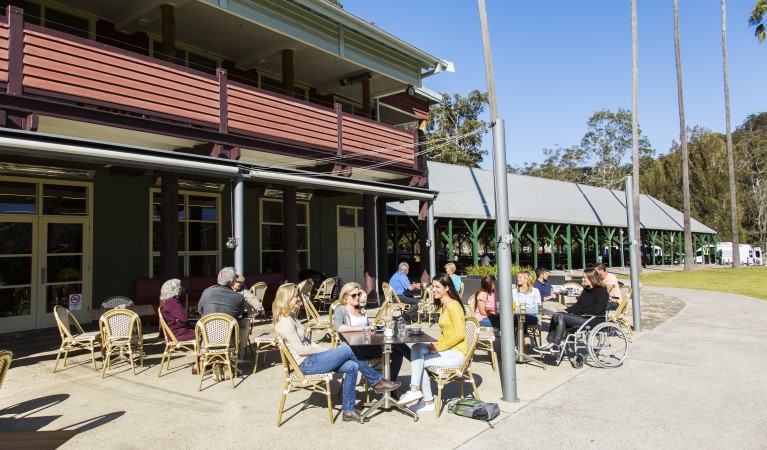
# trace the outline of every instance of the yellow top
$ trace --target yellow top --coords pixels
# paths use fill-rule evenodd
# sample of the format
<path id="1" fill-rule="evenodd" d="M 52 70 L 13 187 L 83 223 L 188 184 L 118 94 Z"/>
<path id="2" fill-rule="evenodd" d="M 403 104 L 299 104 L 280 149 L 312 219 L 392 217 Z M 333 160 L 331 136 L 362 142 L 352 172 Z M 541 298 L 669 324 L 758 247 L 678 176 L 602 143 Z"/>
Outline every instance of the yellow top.
<path id="1" fill-rule="evenodd" d="M 450 299 L 447 307 L 443 309 L 438 323 L 442 332 L 436 343 L 436 347 L 440 352 L 451 349 L 459 351 L 466 355 L 468 352 L 468 345 L 465 338 L 465 312 L 460 302 Z"/>

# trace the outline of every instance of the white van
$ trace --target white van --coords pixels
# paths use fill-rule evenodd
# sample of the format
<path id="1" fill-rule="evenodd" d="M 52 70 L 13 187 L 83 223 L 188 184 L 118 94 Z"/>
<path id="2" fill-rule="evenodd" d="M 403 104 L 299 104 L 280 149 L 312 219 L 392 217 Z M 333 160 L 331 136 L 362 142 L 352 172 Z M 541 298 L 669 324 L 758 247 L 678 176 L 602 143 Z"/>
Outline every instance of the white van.
<path id="1" fill-rule="evenodd" d="M 731 265 L 733 261 L 732 242 L 721 242 L 717 244 L 717 260 L 720 265 Z M 740 244 L 739 249 L 741 264 L 744 265 L 754 265 L 754 260 L 753 250 L 750 244 Z"/>
<path id="2" fill-rule="evenodd" d="M 753 247 L 753 261 L 755 266 L 764 266 L 765 264 L 764 255 L 762 249 L 759 247 Z"/>

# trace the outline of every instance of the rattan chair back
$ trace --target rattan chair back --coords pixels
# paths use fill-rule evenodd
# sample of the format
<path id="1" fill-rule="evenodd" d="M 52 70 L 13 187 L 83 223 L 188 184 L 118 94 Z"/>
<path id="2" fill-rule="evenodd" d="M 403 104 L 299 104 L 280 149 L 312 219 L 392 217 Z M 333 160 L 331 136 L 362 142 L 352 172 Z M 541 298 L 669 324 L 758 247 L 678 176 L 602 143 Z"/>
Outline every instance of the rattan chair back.
<path id="1" fill-rule="evenodd" d="M 203 316 L 198 322 L 195 328 L 196 346 L 199 359 L 198 372 L 200 377 L 197 391 L 201 390 L 205 370 L 208 365 L 213 365 L 215 370 L 217 364 L 228 368 L 233 388 L 235 375 L 237 371 L 237 361 L 239 337 L 239 327 L 236 319 L 224 313 L 214 313 Z"/>
<path id="2" fill-rule="evenodd" d="M 5 350 L 0 350 L 0 388 L 1 388 L 10 366 L 12 358 L 12 352 Z"/>
<path id="3" fill-rule="evenodd" d="M 137 313 L 127 309 L 118 307 L 104 313 L 99 320 L 99 327 L 102 337 L 102 344 L 104 347 L 104 363 L 102 371 L 102 379 L 111 366 L 111 356 L 117 351 L 122 352 L 126 352 L 130 361 L 133 373 L 135 376 L 135 367 L 133 359 L 133 354 L 136 350 L 140 359 L 140 363 L 143 367 L 143 336 L 140 319 Z"/>
<path id="4" fill-rule="evenodd" d="M 112 308 L 133 306 L 134 302 L 130 299 L 126 297 L 122 296 L 113 296 L 106 299 L 102 304 L 102 308 Z"/>

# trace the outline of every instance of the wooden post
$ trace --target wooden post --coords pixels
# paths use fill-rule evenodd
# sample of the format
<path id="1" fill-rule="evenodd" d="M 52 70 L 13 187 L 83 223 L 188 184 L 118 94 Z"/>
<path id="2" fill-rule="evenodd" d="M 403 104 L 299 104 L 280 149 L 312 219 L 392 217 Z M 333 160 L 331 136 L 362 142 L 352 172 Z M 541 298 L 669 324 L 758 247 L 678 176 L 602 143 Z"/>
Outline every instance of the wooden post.
<path id="1" fill-rule="evenodd" d="M 287 282 L 298 282 L 297 253 L 297 239 L 296 235 L 297 223 L 296 186 L 283 186 L 283 271 L 284 277 Z"/>
<path id="2" fill-rule="evenodd" d="M 162 172 L 161 177 L 160 233 L 160 273 L 157 277 L 163 282 L 169 279 L 176 278 L 180 275 L 178 271 L 178 245 L 179 227 L 178 194 L 179 186 L 177 173 L 169 172 Z"/>
<path id="3" fill-rule="evenodd" d="M 162 49 L 165 60 L 172 63 L 176 63 L 176 45 L 175 47 L 176 31 L 175 16 L 174 5 L 170 4 L 165 4 L 161 6 L 162 22 Z"/>
<path id="4" fill-rule="evenodd" d="M 294 49 L 282 49 L 282 84 L 283 94 L 292 97 L 295 95 L 295 81 L 294 58 Z"/>
<path id="5" fill-rule="evenodd" d="M 376 216 L 375 199 L 373 195 L 363 194 L 363 205 L 364 227 L 363 235 L 364 247 L 363 253 L 364 275 L 364 289 L 368 296 L 375 291 L 377 283 L 377 279 L 375 267 L 376 263 L 376 234 L 375 230 Z"/>
<path id="6" fill-rule="evenodd" d="M 362 102 L 363 116 L 367 118 L 371 118 L 371 113 L 372 107 L 371 103 L 370 82 L 369 78 L 362 80 Z"/>

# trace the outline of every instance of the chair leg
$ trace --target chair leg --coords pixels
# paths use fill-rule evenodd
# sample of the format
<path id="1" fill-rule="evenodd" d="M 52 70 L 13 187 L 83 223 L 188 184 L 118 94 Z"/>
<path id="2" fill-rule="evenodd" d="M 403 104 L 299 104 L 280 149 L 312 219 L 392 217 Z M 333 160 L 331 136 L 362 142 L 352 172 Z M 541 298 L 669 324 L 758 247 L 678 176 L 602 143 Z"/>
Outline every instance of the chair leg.
<path id="1" fill-rule="evenodd" d="M 491 343 L 489 348 L 489 352 L 491 357 L 491 365 L 494 372 L 497 372 L 497 357 L 496 353 L 494 349 L 494 343 Z"/>
<path id="2" fill-rule="evenodd" d="M 109 347 L 105 350 L 104 361 L 102 368 L 102 379 L 104 378 L 105 374 L 105 372 L 109 369 L 111 361 L 111 347 Z"/>
<path id="3" fill-rule="evenodd" d="M 325 381 L 326 386 L 325 390 L 326 394 L 330 424 L 333 425 L 334 423 L 333 416 L 332 401 L 330 388 L 330 384 L 329 379 Z"/>
<path id="4" fill-rule="evenodd" d="M 436 401 L 436 417 L 438 418 L 440 417 L 442 402 L 442 393 L 443 387 L 442 380 L 438 380 L 438 393 Z"/>
<path id="5" fill-rule="evenodd" d="M 166 343 L 166 347 L 161 358 L 161 360 L 159 366 L 159 370 L 157 376 L 158 377 L 160 377 L 164 366 L 166 361 L 166 356 L 168 360 L 168 362 L 167 363 L 169 367 L 170 358 L 169 351 L 169 347 Z"/>
<path id="6" fill-rule="evenodd" d="M 95 359 L 95 344 L 92 344 L 91 347 L 91 353 L 94 370 L 97 370 Z"/>
<path id="7" fill-rule="evenodd" d="M 462 378 L 461 378 L 457 381 L 459 381 L 459 388 L 461 400 L 465 398 L 464 386 L 464 383 Z"/>
<path id="8" fill-rule="evenodd" d="M 289 393 L 290 383 L 287 379 L 283 390 L 283 391 L 278 412 L 277 423 L 277 427 L 280 427 L 281 423 L 281 418 L 283 413 L 285 401 L 288 393 Z M 329 383 L 328 385 L 328 391 L 329 389 Z M 331 417 L 332 419 L 332 414 Z"/>
<path id="9" fill-rule="evenodd" d="M 61 356 L 61 354 L 63 350 L 63 344 L 62 344 L 57 355 L 57 356 L 54 368 L 53 373 L 56 373 L 58 363 Z"/>
<path id="10" fill-rule="evenodd" d="M 467 369 L 467 374 L 472 386 L 473 392 L 475 399 L 480 399 L 476 384 L 475 383 L 473 374 L 470 369 L 471 368 Z"/>
<path id="11" fill-rule="evenodd" d="M 69 348 L 66 348 L 64 354 L 63 366 L 66 367 L 67 360 Z"/>
<path id="12" fill-rule="evenodd" d="M 128 356 L 131 366 L 132 372 L 135 377 L 136 374 L 135 370 L 134 357 L 133 350 L 131 346 L 129 345 L 127 350 Z"/>
<path id="13" fill-rule="evenodd" d="M 201 357 L 199 363 L 198 371 L 199 377 L 198 392 L 201 391 L 202 382 L 203 382 L 205 368 L 207 363 L 206 359 Z M 215 367 L 214 370 L 215 372 Z"/>

